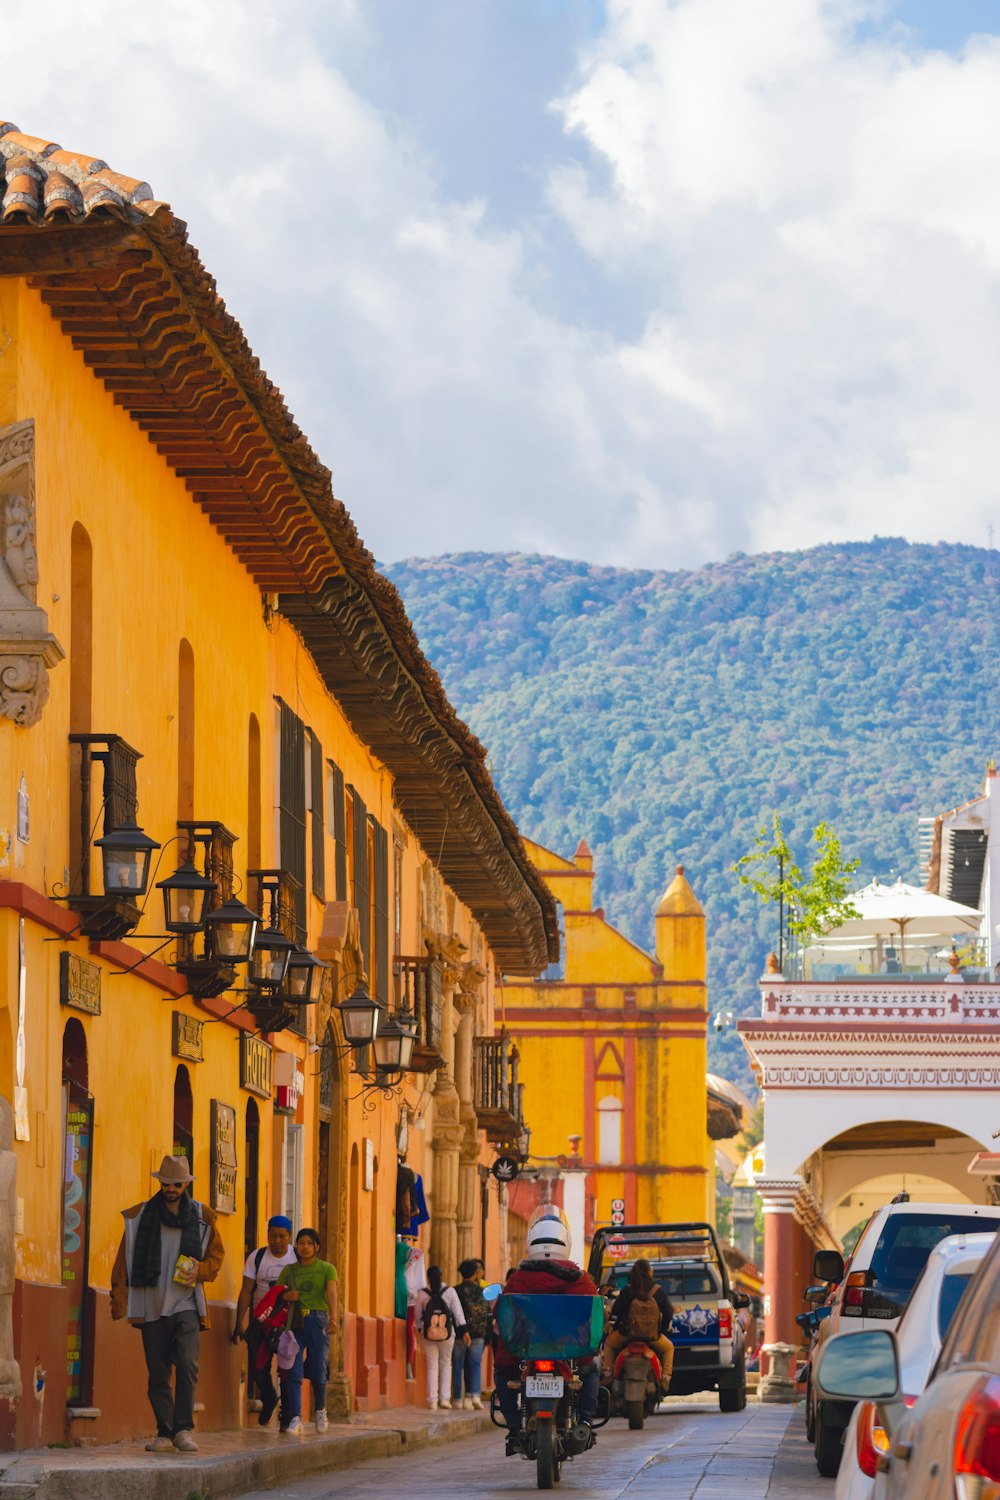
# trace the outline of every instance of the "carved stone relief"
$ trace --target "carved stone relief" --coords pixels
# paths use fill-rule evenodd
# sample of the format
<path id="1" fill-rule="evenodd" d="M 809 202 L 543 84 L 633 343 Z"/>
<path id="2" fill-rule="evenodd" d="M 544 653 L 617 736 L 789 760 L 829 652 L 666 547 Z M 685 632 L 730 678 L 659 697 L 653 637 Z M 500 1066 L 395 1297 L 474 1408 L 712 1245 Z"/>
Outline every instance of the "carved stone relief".
<path id="1" fill-rule="evenodd" d="M 38 565 L 36 546 L 34 477 L 34 423 L 31 419 L 0 428 L 0 714 L 22 727 L 30 727 L 39 721 L 49 694 L 48 672 L 66 653 L 49 630 L 46 612 L 37 605 Z"/>

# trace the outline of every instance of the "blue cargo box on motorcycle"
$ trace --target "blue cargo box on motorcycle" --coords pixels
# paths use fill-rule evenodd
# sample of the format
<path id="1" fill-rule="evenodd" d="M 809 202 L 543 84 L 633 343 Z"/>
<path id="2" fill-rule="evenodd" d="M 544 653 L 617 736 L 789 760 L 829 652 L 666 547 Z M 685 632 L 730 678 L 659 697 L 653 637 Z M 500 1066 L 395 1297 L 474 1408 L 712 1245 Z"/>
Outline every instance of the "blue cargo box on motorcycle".
<path id="1" fill-rule="evenodd" d="M 583 1358 L 596 1354 L 600 1347 L 605 1323 L 603 1298 L 568 1295 L 505 1293 L 498 1300 L 495 1311 L 500 1334 L 508 1351 L 517 1358 L 568 1360 Z"/>

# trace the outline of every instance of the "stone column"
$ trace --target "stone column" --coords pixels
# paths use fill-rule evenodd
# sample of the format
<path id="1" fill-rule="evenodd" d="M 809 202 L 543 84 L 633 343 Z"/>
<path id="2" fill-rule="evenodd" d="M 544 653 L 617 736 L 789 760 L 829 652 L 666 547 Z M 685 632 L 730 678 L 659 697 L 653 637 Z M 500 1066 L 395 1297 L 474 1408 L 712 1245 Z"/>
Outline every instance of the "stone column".
<path id="1" fill-rule="evenodd" d="M 756 1186 L 763 1200 L 764 1240 L 765 1352 L 770 1348 L 770 1370 L 761 1381 L 759 1395 L 760 1401 L 791 1402 L 796 1399 L 794 1380 L 789 1378 L 786 1368 L 790 1357 L 785 1351 L 799 1346 L 800 1334 L 794 1317 L 801 1309 L 796 1305 L 797 1247 L 796 1201 L 803 1184 L 800 1179 L 769 1179 L 757 1177 Z"/>
<path id="2" fill-rule="evenodd" d="M 465 966 L 460 975 L 460 988 L 455 997 L 457 1019 L 455 1063 L 456 1081 L 460 1102 L 459 1113 L 462 1135 L 460 1150 L 456 1229 L 456 1253 L 459 1264 L 474 1254 L 474 1237 L 473 1228 L 478 1196 L 478 1163 L 480 1148 L 480 1136 L 474 1096 L 473 1046 L 479 991 L 484 975 L 482 970 L 471 964 Z"/>
<path id="3" fill-rule="evenodd" d="M 446 969 L 443 976 L 442 1023 L 442 1054 L 445 1062 L 437 1070 L 433 1096 L 433 1128 L 432 1132 L 433 1176 L 431 1211 L 430 1263 L 439 1265 L 447 1282 L 455 1281 L 458 1260 L 457 1245 L 457 1220 L 460 1150 L 464 1134 L 460 1116 L 461 1102 L 455 1078 L 455 1016 L 454 996 L 460 974 L 455 969 Z"/>

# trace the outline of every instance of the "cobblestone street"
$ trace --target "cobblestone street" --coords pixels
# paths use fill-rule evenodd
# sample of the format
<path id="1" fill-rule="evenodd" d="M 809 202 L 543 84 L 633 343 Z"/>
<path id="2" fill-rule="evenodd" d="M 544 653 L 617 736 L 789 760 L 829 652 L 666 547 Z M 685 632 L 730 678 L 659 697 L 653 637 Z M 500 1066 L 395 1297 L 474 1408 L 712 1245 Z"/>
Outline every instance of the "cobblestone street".
<path id="1" fill-rule="evenodd" d="M 600 1432 L 596 1450 L 564 1467 L 560 1490 L 596 1500 L 735 1500 L 806 1500 L 824 1495 L 832 1500 L 833 1484 L 818 1477 L 810 1446 L 806 1443 L 801 1408 L 750 1405 L 739 1415 L 721 1415 L 714 1401 L 676 1400 L 665 1404 L 640 1433 L 630 1433 L 623 1420 L 614 1420 Z M 443 1500 L 450 1495 L 495 1497 L 536 1491 L 534 1466 L 522 1460 L 504 1458 L 502 1434 L 498 1432 L 397 1459 L 367 1462 L 338 1474 L 328 1474 L 269 1490 L 245 1492 L 240 1500 L 326 1500 L 330 1497 L 381 1497 L 405 1492 L 410 1500 Z"/>

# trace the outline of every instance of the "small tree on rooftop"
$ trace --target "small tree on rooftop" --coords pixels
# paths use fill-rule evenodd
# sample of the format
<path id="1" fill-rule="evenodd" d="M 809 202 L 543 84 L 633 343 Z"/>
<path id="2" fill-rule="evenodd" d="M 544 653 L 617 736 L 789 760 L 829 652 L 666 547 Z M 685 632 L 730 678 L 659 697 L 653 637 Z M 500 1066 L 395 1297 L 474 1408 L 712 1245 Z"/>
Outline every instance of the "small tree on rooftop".
<path id="1" fill-rule="evenodd" d="M 740 882 L 751 889 L 766 904 L 777 903 L 779 907 L 779 966 L 783 966 L 785 930 L 804 944 L 860 914 L 850 899 L 851 878 L 859 867 L 860 859 L 844 860 L 838 836 L 823 821 L 813 829 L 812 840 L 818 850 L 810 874 L 806 877 L 795 861 L 783 831 L 779 814 L 774 812 L 770 826 L 763 824 L 756 835 L 754 847 L 732 867 Z"/>

